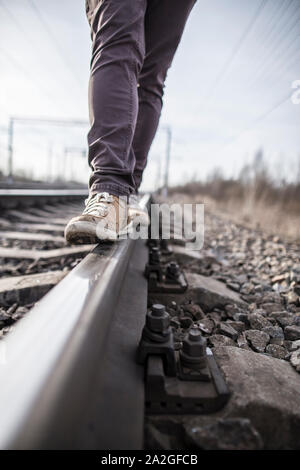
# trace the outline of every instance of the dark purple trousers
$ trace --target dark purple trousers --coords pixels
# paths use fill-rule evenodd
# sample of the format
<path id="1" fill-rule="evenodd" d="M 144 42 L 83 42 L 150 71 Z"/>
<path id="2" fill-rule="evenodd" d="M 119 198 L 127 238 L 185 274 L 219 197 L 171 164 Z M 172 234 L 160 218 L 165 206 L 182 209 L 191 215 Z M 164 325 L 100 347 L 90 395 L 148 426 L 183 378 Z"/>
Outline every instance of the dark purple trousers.
<path id="1" fill-rule="evenodd" d="M 89 163 L 92 169 L 90 181 L 90 194 L 105 191 L 118 196 L 136 193 L 140 185 L 149 150 L 157 129 L 162 106 L 163 89 L 167 73 L 180 40 L 189 14 L 196 0 L 86 0 L 87 16 L 91 27 L 92 47 L 91 73 L 89 91 L 89 103 L 91 127 L 88 135 L 89 153 Z"/>

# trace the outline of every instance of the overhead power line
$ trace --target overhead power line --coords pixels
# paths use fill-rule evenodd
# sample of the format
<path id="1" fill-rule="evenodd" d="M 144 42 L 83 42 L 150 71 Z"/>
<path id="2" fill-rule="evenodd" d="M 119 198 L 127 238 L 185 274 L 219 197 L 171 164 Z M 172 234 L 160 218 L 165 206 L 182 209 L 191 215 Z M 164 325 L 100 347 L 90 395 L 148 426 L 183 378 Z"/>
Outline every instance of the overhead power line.
<path id="1" fill-rule="evenodd" d="M 27 30 L 23 27 L 21 22 L 19 22 L 10 10 L 5 3 L 1 2 L 0 4 L 1 8 L 5 11 L 6 15 L 10 18 L 11 22 L 14 23 L 15 26 L 18 31 L 22 32 L 22 33 L 26 38 L 29 43 L 35 48 L 36 48 L 36 43 L 32 40 L 28 34 L 28 30 Z"/>
<path id="2" fill-rule="evenodd" d="M 1 47 L 0 48 L 0 54 L 2 54 L 8 62 L 10 62 L 14 68 L 20 72 L 30 80 L 30 82 L 34 83 L 36 87 L 40 89 L 43 94 L 47 96 L 48 100 L 49 99 L 52 103 L 55 96 L 50 93 L 45 88 L 41 86 L 40 82 L 37 81 L 35 75 L 30 73 L 27 68 L 23 66 L 23 64 L 14 58 L 9 54 Z"/>
<path id="3" fill-rule="evenodd" d="M 286 102 L 291 98 L 291 94 L 289 90 L 289 93 L 282 98 L 272 106 L 272 107 L 261 114 L 256 118 L 245 128 L 236 135 L 231 138 L 229 142 L 224 146 L 226 146 L 233 143 L 235 141 L 242 135 L 246 132 L 254 128 L 258 124 L 264 120 L 272 113 Z"/>
<path id="4" fill-rule="evenodd" d="M 68 69 L 70 73 L 81 89 L 83 85 L 78 77 L 77 73 L 74 73 L 73 66 L 69 60 L 67 56 L 64 55 L 62 51 L 61 46 L 55 35 L 52 32 L 37 6 L 36 5 L 33 0 L 27 0 L 31 7 L 34 11 L 37 17 L 43 28 L 49 37 L 57 53 L 60 57 L 63 63 Z"/>
<path id="5" fill-rule="evenodd" d="M 271 47 L 271 51 L 268 50 L 264 56 L 260 66 L 256 67 L 256 71 L 254 80 L 252 79 L 250 86 L 257 81 L 260 76 L 264 75 L 266 70 L 270 69 L 274 60 L 274 55 L 278 57 L 278 51 L 286 45 L 286 40 L 290 35 L 300 21 L 300 16 L 292 16 L 292 23 L 289 22 L 290 18 L 288 20 L 283 26 L 280 30 L 280 33 L 284 32 L 284 34 L 279 34 L 276 40 L 272 42 Z M 290 45 L 295 43 L 295 37 L 288 46 L 288 50 Z M 294 13 L 298 12 L 296 10 Z"/>
<path id="6" fill-rule="evenodd" d="M 0 7 L 4 10 L 6 15 L 9 19 L 12 24 L 14 25 L 18 35 L 22 34 L 30 46 L 31 47 L 30 51 L 34 53 L 38 58 L 39 51 L 36 46 L 36 40 L 32 39 L 27 29 L 23 27 L 22 23 L 11 10 L 4 2 L 0 2 Z M 15 60 L 13 66 L 16 67 L 23 73 L 26 72 L 26 75 L 32 80 L 33 75 L 29 75 L 27 72 L 28 67 L 26 68 L 19 62 L 17 66 Z M 45 68 L 45 66 L 48 74 L 49 72 L 49 66 L 48 62 L 38 60 L 40 61 L 37 62 Z M 57 96 L 48 93 L 45 93 L 52 103 L 57 100 Z M 65 85 L 61 79 L 59 82 L 60 86 L 64 89 Z M 37 84 L 36 78 L 37 74 L 35 73 L 34 78 Z M 65 94 L 65 99 L 68 99 L 68 94 Z M 8 61 L 9 60 L 11 61 L 9 57 Z M 39 87 L 41 89 L 40 84 Z"/>
<path id="7" fill-rule="evenodd" d="M 262 0 L 259 5 L 254 14 L 243 33 L 234 47 L 230 55 L 226 61 L 223 65 L 216 77 L 211 87 L 204 100 L 205 103 L 208 98 L 212 96 L 213 93 L 219 85 L 223 79 L 229 68 L 239 52 L 243 44 L 250 33 L 253 27 L 267 3 L 269 0 Z"/>
<path id="8" fill-rule="evenodd" d="M 267 45 L 270 37 L 280 22 L 282 17 L 285 15 L 285 12 L 289 7 L 293 0 L 283 0 L 279 5 L 279 7 L 277 3 L 275 10 L 275 14 L 273 14 L 271 19 L 268 24 L 269 27 L 265 27 L 262 35 L 257 38 L 259 45 L 255 50 L 251 58 L 257 63 L 254 68 L 255 68 L 254 73 L 256 74 L 257 67 L 260 67 L 261 63 L 261 57 L 264 53 L 266 49 L 268 49 Z M 252 73 L 249 78 L 245 83 L 246 86 L 252 81 L 253 73 Z"/>
<path id="9" fill-rule="evenodd" d="M 285 0 L 284 0 L 277 11 L 278 15 L 277 15 L 273 17 L 274 21 L 273 25 L 269 31 L 267 32 L 266 36 L 262 38 L 262 43 L 265 44 L 267 43 L 278 26 L 280 22 L 284 17 L 288 11 L 294 0 L 287 0 L 287 4 L 285 6 Z"/>
<path id="10" fill-rule="evenodd" d="M 247 87 L 248 91 L 257 86 L 259 82 L 265 84 L 271 74 L 271 79 L 272 89 L 278 81 L 285 79 L 285 73 L 290 69 L 291 65 L 296 66 L 300 59 L 300 47 L 296 50 L 291 50 L 290 52 L 290 47 L 286 50 L 276 54 L 276 59 L 274 65 L 268 69 L 263 72 L 260 77 L 258 77 L 252 82 Z M 284 57 L 284 63 L 279 61 Z M 299 34 L 296 39 L 300 38 Z M 294 59 L 296 57 L 295 61 L 290 59 Z"/>
<path id="11" fill-rule="evenodd" d="M 89 125 L 87 121 L 80 119 L 68 119 L 40 117 L 29 117 L 15 116 L 11 116 L 10 119 L 8 129 L 8 158 L 9 178 L 13 179 L 13 171 L 14 141 L 15 123 L 43 124 L 47 124 L 55 126 L 68 126 L 66 127 L 80 126 L 80 127 Z"/>

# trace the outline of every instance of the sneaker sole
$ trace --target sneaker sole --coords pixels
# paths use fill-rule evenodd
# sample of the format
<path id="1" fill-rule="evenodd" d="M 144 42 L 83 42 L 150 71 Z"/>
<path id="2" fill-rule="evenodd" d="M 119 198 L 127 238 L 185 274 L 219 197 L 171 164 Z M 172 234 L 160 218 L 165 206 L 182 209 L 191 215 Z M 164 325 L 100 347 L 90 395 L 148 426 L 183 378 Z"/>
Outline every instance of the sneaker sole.
<path id="1" fill-rule="evenodd" d="M 132 221 L 123 229 L 117 233 L 111 230 L 107 229 L 100 230 L 102 228 L 96 230 L 95 224 L 87 222 L 78 221 L 66 226 L 65 233 L 65 238 L 68 243 L 73 244 L 96 244 L 100 241 L 105 242 L 117 241 L 120 236 L 127 234 L 132 232 L 133 226 Z"/>

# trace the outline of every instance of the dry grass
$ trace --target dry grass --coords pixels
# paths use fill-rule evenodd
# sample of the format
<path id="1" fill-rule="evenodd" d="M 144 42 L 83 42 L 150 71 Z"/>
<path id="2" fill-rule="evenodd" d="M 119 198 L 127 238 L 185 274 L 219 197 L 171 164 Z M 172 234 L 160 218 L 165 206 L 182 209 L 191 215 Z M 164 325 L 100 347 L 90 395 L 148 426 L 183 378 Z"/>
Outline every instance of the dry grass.
<path id="1" fill-rule="evenodd" d="M 225 218 L 229 218 L 237 223 L 240 223 L 246 226 L 261 230 L 267 233 L 279 236 L 287 240 L 300 242 L 300 215 L 287 211 L 279 204 L 269 204 L 263 201 L 257 201 L 253 203 L 251 200 L 231 200 L 217 201 L 204 195 L 199 195 L 197 199 L 203 200 L 206 205 L 207 209 L 212 211 Z"/>
<path id="2" fill-rule="evenodd" d="M 172 188 L 170 194 L 177 199 L 184 196 L 191 201 L 205 203 L 206 209 L 247 226 L 259 229 L 271 234 L 277 235 L 288 240 L 300 242 L 300 182 L 294 183 L 278 182 L 274 181 L 269 177 L 268 172 L 260 159 L 259 163 L 255 160 L 252 166 L 244 169 L 238 179 L 226 179 L 217 171 L 207 182 L 192 182 L 180 187 Z"/>

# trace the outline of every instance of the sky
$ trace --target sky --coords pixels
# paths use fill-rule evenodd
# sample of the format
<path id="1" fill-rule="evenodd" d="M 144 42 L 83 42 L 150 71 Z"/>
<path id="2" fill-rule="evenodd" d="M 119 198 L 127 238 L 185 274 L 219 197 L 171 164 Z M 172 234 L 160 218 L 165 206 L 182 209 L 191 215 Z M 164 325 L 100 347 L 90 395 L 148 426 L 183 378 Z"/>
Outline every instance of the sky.
<path id="1" fill-rule="evenodd" d="M 226 176 L 237 176 L 244 165 L 251 162 L 256 151 L 263 148 L 265 158 L 275 176 L 293 179 L 297 173 L 300 156 L 300 106 L 296 87 L 300 86 L 300 45 L 300 0 L 197 0 L 186 25 L 182 39 L 167 77 L 160 128 L 150 151 L 149 163 L 144 176 L 143 189 L 152 189 L 162 183 L 165 167 L 166 137 L 165 126 L 171 126 L 172 132 L 169 184 L 183 184 L 192 179 L 204 179 L 219 167 Z M 85 15 L 84 0 L 0 0 L 0 169 L 7 174 L 7 129 L 10 116 L 27 118 L 78 119 L 88 123 L 88 110 L 87 95 L 91 46 L 89 27 Z M 15 124 L 14 143 L 14 171 L 38 178 L 50 180 L 58 176 L 87 182 L 89 171 L 85 155 L 88 124 L 75 127 L 61 127 L 46 123 L 38 124 L 24 120 Z"/>

